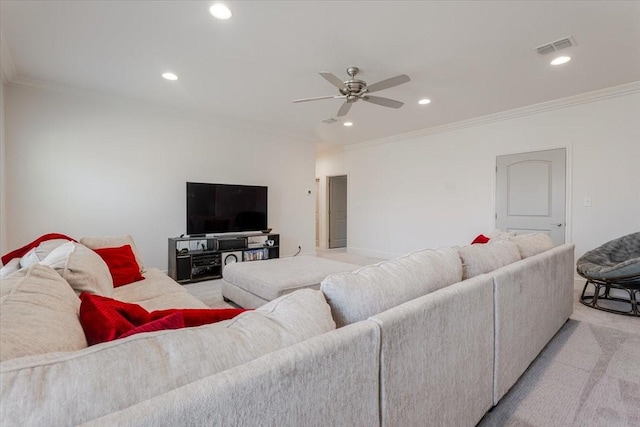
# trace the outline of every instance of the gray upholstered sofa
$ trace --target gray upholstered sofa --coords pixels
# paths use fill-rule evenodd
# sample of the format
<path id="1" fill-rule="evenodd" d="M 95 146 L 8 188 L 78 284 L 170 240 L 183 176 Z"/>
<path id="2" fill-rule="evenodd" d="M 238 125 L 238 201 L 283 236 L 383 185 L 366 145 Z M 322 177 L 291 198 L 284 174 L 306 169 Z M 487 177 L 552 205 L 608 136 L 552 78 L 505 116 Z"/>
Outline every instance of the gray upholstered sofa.
<path id="1" fill-rule="evenodd" d="M 0 364 L 0 424 L 5 425 L 183 425 L 396 426 L 418 425 L 473 426 L 504 395 L 572 313 L 574 245 L 568 244 L 553 248 L 545 236 L 525 235 L 481 245 L 420 251 L 351 272 L 331 275 L 324 280 L 320 290 L 303 289 L 286 295 L 228 321 L 192 328 L 142 334 L 78 350 L 26 356 L 4 361 Z"/>

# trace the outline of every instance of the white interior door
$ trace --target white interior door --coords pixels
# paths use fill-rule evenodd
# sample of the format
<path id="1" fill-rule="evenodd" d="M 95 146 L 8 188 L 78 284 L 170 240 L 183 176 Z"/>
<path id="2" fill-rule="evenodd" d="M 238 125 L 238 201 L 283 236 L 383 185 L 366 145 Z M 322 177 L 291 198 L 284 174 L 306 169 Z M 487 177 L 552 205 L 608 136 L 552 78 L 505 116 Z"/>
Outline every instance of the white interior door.
<path id="1" fill-rule="evenodd" d="M 347 246 L 347 176 L 338 176 L 334 177 L 329 177 L 328 188 L 329 222 L 329 248 L 339 248 Z"/>
<path id="2" fill-rule="evenodd" d="M 565 243 L 566 210 L 565 206 L 566 194 L 566 149 L 555 149 L 542 151 L 502 156 L 496 158 L 497 187 L 496 198 L 496 228 L 505 231 L 514 231 L 518 234 L 537 232 L 543 232 L 548 234 L 556 245 Z"/>

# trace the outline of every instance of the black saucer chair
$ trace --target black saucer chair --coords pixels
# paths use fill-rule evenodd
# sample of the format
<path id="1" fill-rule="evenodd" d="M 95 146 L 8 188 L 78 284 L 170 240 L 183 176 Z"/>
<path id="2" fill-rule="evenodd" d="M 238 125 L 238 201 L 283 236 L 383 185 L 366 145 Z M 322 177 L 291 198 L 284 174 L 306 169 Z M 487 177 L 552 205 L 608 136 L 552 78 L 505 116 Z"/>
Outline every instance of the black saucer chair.
<path id="1" fill-rule="evenodd" d="M 640 317 L 640 311 L 637 304 L 640 299 L 640 232 L 636 232 L 608 242 L 599 247 L 588 252 L 577 260 L 577 271 L 579 275 L 587 279 L 580 300 L 582 304 L 601 310 L 621 314 Z M 589 287 L 593 287 L 593 293 L 587 293 Z"/>

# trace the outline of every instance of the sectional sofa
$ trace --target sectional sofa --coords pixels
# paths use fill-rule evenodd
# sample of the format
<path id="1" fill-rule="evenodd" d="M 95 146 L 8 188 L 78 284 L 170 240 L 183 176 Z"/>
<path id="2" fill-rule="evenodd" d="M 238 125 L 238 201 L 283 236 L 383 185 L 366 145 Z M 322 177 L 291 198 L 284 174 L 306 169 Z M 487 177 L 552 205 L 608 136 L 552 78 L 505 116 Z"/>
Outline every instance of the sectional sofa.
<path id="1" fill-rule="evenodd" d="M 0 425 L 134 425 L 423 426 L 474 426 L 492 406 L 496 405 L 572 313 L 574 256 L 573 244 L 554 247 L 545 235 L 523 235 L 478 245 L 424 250 L 345 273 L 332 274 L 323 281 L 320 290 L 300 289 L 229 320 L 192 328 L 145 333 L 84 348 L 10 357 L 0 363 Z M 32 284 L 43 276 L 60 290 L 66 281 L 48 267 L 37 265 L 19 273 L 23 277 L 3 279 L 3 305 L 23 287 L 30 299 L 45 286 Z M 73 322 L 74 293 L 64 295 L 66 314 L 62 321 Z M 137 286 L 155 288 L 149 276 Z M 55 311 L 51 306 L 41 310 Z"/>

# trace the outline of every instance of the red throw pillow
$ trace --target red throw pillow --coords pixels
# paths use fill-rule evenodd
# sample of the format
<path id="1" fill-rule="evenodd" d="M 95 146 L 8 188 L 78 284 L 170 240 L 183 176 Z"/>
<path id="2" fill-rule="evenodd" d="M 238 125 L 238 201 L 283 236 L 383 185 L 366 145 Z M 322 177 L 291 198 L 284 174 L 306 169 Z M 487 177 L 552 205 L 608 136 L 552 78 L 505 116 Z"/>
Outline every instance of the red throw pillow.
<path id="1" fill-rule="evenodd" d="M 176 329 L 213 323 L 232 318 L 247 310 L 245 309 L 174 309 L 154 311 L 150 313 L 137 304 L 126 303 L 110 298 L 85 292 L 80 294 L 81 303 L 79 313 L 80 321 L 89 345 L 92 345 L 125 337 L 142 332 L 149 332 L 170 329 Z"/>
<path id="2" fill-rule="evenodd" d="M 124 245 L 120 247 L 93 249 L 106 263 L 113 279 L 113 286 L 117 287 L 145 279 L 140 272 L 140 268 L 136 260 L 132 250 L 131 245 Z"/>
<path id="3" fill-rule="evenodd" d="M 473 244 L 484 244 L 490 241 L 490 238 L 489 238 L 482 234 L 480 234 L 470 243 Z"/>

